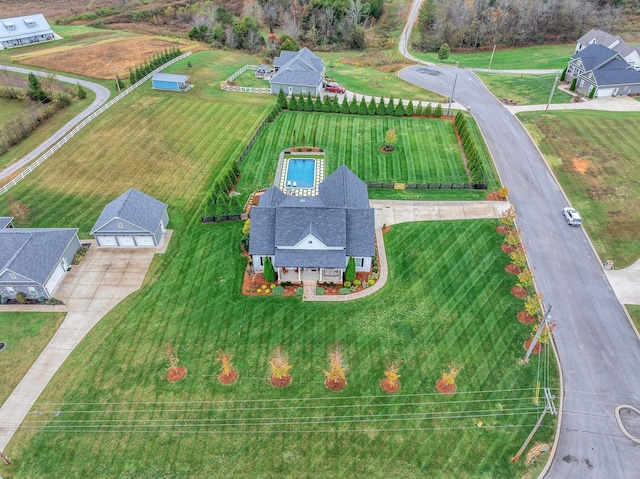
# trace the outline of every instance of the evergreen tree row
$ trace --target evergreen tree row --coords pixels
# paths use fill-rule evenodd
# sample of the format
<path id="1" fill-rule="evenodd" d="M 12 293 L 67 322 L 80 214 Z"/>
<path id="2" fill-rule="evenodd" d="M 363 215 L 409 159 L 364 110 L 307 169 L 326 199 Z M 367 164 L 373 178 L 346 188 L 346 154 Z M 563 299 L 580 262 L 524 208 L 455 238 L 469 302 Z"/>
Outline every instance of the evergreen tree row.
<path id="1" fill-rule="evenodd" d="M 150 73 L 172 59 L 182 55 L 181 49 L 177 47 L 173 47 L 170 49 L 166 49 L 161 53 L 154 56 L 150 59 L 135 67 L 129 69 L 129 80 L 131 85 L 132 85 L 143 78 Z"/>
<path id="2" fill-rule="evenodd" d="M 236 162 L 233 162 L 223 175 L 212 187 L 210 191 L 205 212 L 205 216 L 215 216 L 217 217 L 229 215 L 236 215 L 242 213 L 242 205 L 239 200 L 239 196 L 229 196 L 240 174 L 240 169 Z"/>
<path id="3" fill-rule="evenodd" d="M 407 116 L 442 117 L 442 107 L 439 103 L 434 109 L 429 102 L 424 108 L 420 101 L 416 105 L 411 101 L 405 106 L 401 100 L 396 103 L 392 95 L 386 104 L 382 98 L 377 103 L 374 97 L 368 103 L 364 97 L 358 102 L 354 95 L 350 103 L 345 97 L 341 103 L 337 96 L 325 96 L 323 101 L 319 95 L 314 100 L 308 92 L 306 97 L 302 94 L 298 96 L 292 95 L 288 101 L 281 88 L 276 105 L 282 109 L 288 109 L 292 111 L 302 111 L 364 115 L 393 116 L 400 117 Z"/>
<path id="4" fill-rule="evenodd" d="M 469 128 L 466 116 L 460 110 L 456 115 L 454 123 L 461 139 L 463 150 L 467 159 L 467 164 L 470 174 L 471 183 L 486 183 L 486 177 L 483 162 L 474 138 Z"/>

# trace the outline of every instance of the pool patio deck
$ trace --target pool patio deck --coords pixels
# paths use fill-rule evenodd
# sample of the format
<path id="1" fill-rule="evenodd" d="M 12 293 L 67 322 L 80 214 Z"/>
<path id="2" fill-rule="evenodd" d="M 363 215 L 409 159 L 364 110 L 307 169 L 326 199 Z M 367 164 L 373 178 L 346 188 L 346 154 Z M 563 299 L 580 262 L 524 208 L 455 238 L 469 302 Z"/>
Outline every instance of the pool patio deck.
<path id="1" fill-rule="evenodd" d="M 317 196 L 317 191 L 319 183 L 324 179 L 325 163 L 324 153 L 314 153 L 313 156 L 308 156 L 303 153 L 295 153 L 287 154 L 286 158 L 284 150 L 280 155 L 276 172 L 274 184 L 287 195 L 292 196 Z M 287 171 L 289 161 L 295 159 L 312 159 L 316 162 L 314 174 L 314 182 L 313 186 L 308 188 L 294 187 L 287 185 Z M 318 156 L 323 154 L 323 158 Z"/>

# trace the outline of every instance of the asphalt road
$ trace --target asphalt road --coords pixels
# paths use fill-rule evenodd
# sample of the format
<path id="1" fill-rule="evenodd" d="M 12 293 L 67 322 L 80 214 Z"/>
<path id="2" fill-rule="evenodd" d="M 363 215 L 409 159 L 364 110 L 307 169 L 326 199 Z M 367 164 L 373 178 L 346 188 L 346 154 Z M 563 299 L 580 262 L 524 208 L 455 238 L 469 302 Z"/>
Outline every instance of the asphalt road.
<path id="1" fill-rule="evenodd" d="M 446 96 L 450 96 L 456 75 L 455 101 L 470 108 L 486 140 L 504 185 L 509 188 L 509 199 L 516 207 L 519 225 L 538 287 L 546 305 L 553 305 L 552 315 L 557 324 L 554 335 L 563 374 L 564 400 L 556 452 L 545 478 L 616 478 L 640 478 L 640 447 L 622 434 L 614 415 L 615 406 L 626 404 L 638 407 L 640 403 L 640 343 L 605 276 L 601 263 L 583 229 L 568 226 L 561 215 L 561 209 L 569 203 L 536 146 L 518 120 L 496 99 L 488 92 L 480 80 L 470 71 L 448 67 L 414 66 L 401 71 L 400 76 L 407 81 Z"/>
<path id="2" fill-rule="evenodd" d="M 85 118 L 92 113 L 108 100 L 110 93 L 108 89 L 98 84 L 61 75 L 54 75 L 54 79 L 60 81 L 70 83 L 74 85 L 80 84 L 84 88 L 92 90 L 96 95 L 94 101 L 84 110 L 66 124 L 59 130 L 27 155 L 0 171 L 0 179 L 5 178 L 25 166 L 44 152 L 59 140 Z M 18 73 L 27 74 L 32 73 L 38 76 L 47 77 L 48 73 L 23 68 L 4 65 L 0 65 L 0 69 Z"/>

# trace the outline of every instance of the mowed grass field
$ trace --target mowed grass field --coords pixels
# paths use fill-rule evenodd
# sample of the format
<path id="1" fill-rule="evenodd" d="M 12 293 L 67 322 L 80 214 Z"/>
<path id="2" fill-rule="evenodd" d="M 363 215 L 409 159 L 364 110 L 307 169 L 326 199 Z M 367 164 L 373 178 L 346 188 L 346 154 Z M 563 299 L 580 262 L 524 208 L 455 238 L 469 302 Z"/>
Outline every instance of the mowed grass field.
<path id="1" fill-rule="evenodd" d="M 640 198 L 638 194 L 638 183 L 640 179 L 640 161 L 637 148 L 637 127 L 640 117 L 639 113 L 617 112 L 575 111 L 576 112 L 524 113 L 518 115 L 536 141 L 573 205 L 581 212 L 583 223 L 601 259 L 614 261 L 617 269 L 628 266 L 640 257 Z"/>
<path id="2" fill-rule="evenodd" d="M 331 174 L 340 164 L 345 164 L 366 182 L 451 183 L 469 183 L 452 121 L 420 118 L 403 118 L 283 111 L 275 122 L 266 127 L 242 164 L 242 177 L 237 188 L 245 195 L 254 190 L 267 187 L 273 182 L 280 152 L 286 148 L 305 145 L 312 146 L 315 137 L 315 146 L 325 149 L 327 160 L 325 175 Z M 395 129 L 398 139 L 393 153 L 381 153 L 380 149 L 384 144 L 385 132 L 390 129 Z"/>
<path id="3" fill-rule="evenodd" d="M 541 69 L 555 69 L 560 71 L 566 67 L 575 48 L 575 43 L 568 44 L 547 44 L 521 48 L 505 49 L 496 50 L 491 63 L 491 70 L 518 70 Z M 467 53 L 452 53 L 445 62 L 438 60 L 437 53 L 423 53 L 411 51 L 412 55 L 420 59 L 427 61 L 452 65 L 458 62 L 460 67 L 478 68 L 487 69 L 491 59 L 492 49 L 486 51 Z M 417 34 L 416 29 L 413 34 Z"/>
<path id="4" fill-rule="evenodd" d="M 519 105 L 534 105 L 547 104 L 554 82 L 555 74 L 535 75 L 510 75 L 479 73 L 477 74 L 486 86 L 498 99 L 502 99 L 506 98 L 517 103 Z M 556 87 L 552 100 L 552 104 L 561 103 L 569 103 L 572 96 Z"/>
<path id="5" fill-rule="evenodd" d="M 0 353 L 0 405 L 6 400 L 53 336 L 64 318 L 64 313 L 1 313 L 0 318 L 0 341 L 5 342 L 6 346 Z"/>
<path id="6" fill-rule="evenodd" d="M 171 71 L 191 73 L 196 88 L 183 95 L 140 89 L 94 123 L 10 192 L 31 208 L 33 226 L 76 226 L 84 238 L 105 204 L 132 186 L 167 202 L 173 236 L 166 253 L 156 257 L 142 287 L 108 314 L 69 358 L 47 388 L 27 421 L 5 450 L 15 465 L 0 467 L 4 478 L 31 477 L 315 477 L 319 475 L 388 477 L 391 471 L 399 477 L 520 477 L 532 471 L 526 461 L 510 462 L 535 423 L 543 405 L 532 403 L 539 366 L 536 360 L 520 365 L 530 328 L 517 322 L 515 314 L 523 305 L 509 294 L 516 279 L 503 271 L 509 257 L 500 251 L 501 238 L 495 231 L 496 221 L 440 222 L 397 225 L 384 237 L 391 271 L 387 285 L 375 295 L 355 302 L 309 303 L 294 297 L 243 297 L 241 291 L 246 259 L 240 255 L 241 222 L 203 226 L 199 219 L 210 183 L 238 155 L 276 99 L 221 92 L 218 83 L 237 68 L 210 51 L 190 56 L 191 70 L 182 62 Z M 348 365 L 346 390 L 333 394 L 323 384 L 329 345 L 342 343 Z M 293 383 L 283 391 L 269 386 L 268 359 L 277 345 L 291 356 Z M 186 380 L 173 384 L 166 382 L 166 357 L 163 345 L 170 340 L 188 373 Z M 241 378 L 233 386 L 221 386 L 218 382 L 217 349 L 229 351 Z M 386 363 L 401 359 L 401 393 L 385 396 L 379 385 Z M 455 396 L 436 394 L 435 381 L 451 367 L 460 368 Z M 549 416 L 533 441 L 552 441 L 555 423 Z M 243 163 L 243 175 L 263 165 Z M 552 365 L 551 387 L 557 387 L 557 375 Z M 263 158 L 271 170 L 276 159 Z"/>
<path id="7" fill-rule="evenodd" d="M 389 282 L 378 294 L 360 301 L 333 303 L 301 302 L 299 298 L 241 296 L 242 275 L 245 264 L 238 247 L 241 223 L 202 226 L 195 219 L 182 231 L 175 233 L 168 252 L 155 260 L 146 285 L 102 320 L 62 367 L 37 404 L 38 414 L 31 414 L 7 450 L 15 466 L 0 468 L 3 477 L 269 477 L 388 477 L 391 468 L 395 477 L 521 477 L 532 467 L 522 460 L 514 465 L 510 460 L 528 435 L 544 404 L 532 403 L 539 365 L 537 357 L 524 367 L 519 363 L 530 327 L 519 324 L 514 316 L 523 303 L 509 294 L 515 278 L 503 272 L 509 257 L 500 251 L 501 238 L 495 231 L 496 221 L 439 222 L 396 225 L 385 237 L 390 266 Z M 333 394 L 323 384 L 329 345 L 342 343 L 348 365 L 346 389 Z M 283 390 L 270 387 L 268 360 L 275 346 L 282 346 L 291 357 L 293 383 Z M 170 340 L 188 371 L 185 381 L 167 383 L 163 344 Z M 218 348 L 231 353 L 240 378 L 231 386 L 221 386 L 217 379 L 219 365 L 215 360 Z M 384 395 L 379 385 L 386 363 L 401 359 L 401 391 L 396 395 Z M 435 381 L 451 367 L 459 368 L 456 394 L 446 397 L 435 392 Z M 554 421 L 549 415 L 533 441 L 552 440 Z"/>

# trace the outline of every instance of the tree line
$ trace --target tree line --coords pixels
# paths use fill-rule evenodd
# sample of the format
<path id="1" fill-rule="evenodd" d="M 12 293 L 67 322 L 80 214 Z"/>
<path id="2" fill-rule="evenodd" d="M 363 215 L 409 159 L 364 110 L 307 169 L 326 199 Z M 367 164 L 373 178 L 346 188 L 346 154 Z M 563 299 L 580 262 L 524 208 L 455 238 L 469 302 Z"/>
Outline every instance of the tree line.
<path id="1" fill-rule="evenodd" d="M 547 42 L 573 42 L 591 28 L 602 28 L 613 34 L 620 22 L 626 10 L 638 4 L 637 0 L 523 0 L 516 1 L 510 0 L 425 0 L 420 10 L 416 28 L 417 33 L 413 44 L 414 48 L 422 51 L 437 52 L 444 43 L 457 50 L 490 48 L 496 45 L 506 47 L 514 47 Z"/>
<path id="2" fill-rule="evenodd" d="M 129 69 L 129 83 L 132 85 L 143 78 L 150 73 L 172 59 L 181 55 L 182 51 L 177 47 L 173 47 L 170 49 L 165 49 L 163 52 L 156 55 L 133 68 Z M 119 84 L 120 88 L 124 86 L 119 78 L 117 76 L 116 80 Z"/>

